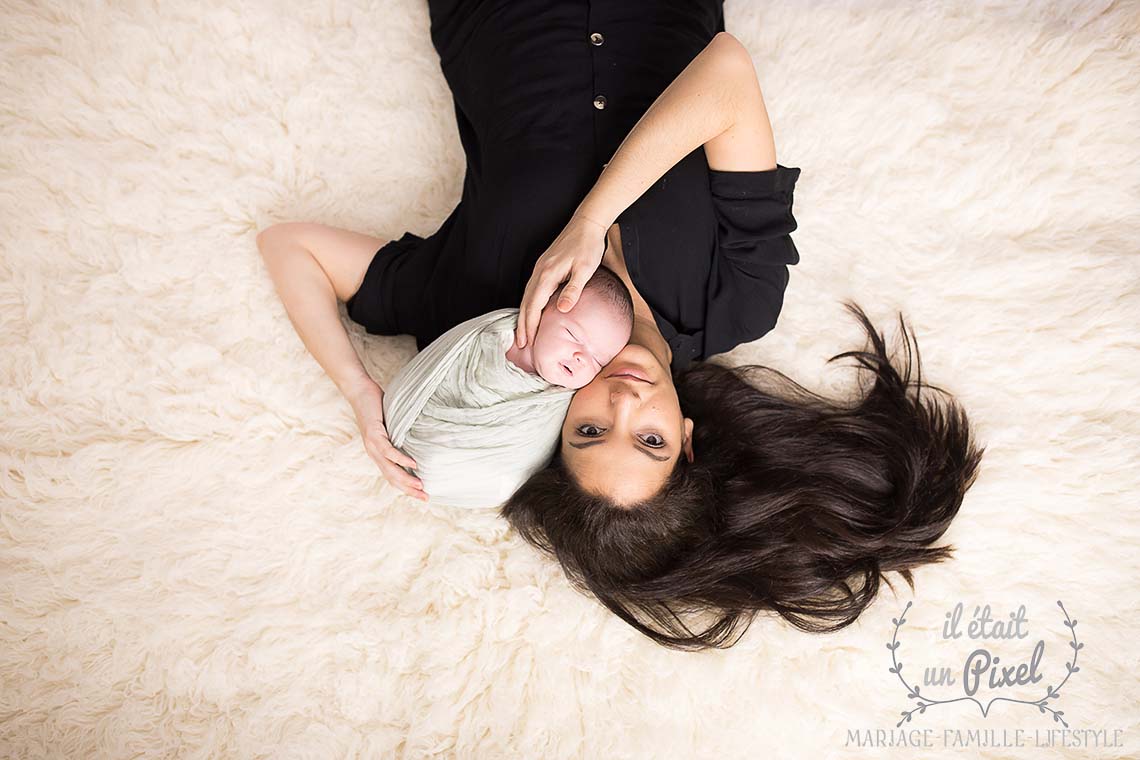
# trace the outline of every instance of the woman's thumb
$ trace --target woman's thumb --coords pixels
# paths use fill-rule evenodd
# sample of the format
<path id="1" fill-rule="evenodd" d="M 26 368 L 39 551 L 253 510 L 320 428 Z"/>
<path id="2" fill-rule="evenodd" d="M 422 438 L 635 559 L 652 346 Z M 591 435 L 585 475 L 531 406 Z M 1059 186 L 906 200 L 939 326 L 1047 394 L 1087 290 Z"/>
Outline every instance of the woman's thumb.
<path id="1" fill-rule="evenodd" d="M 563 312 L 567 312 L 572 309 L 579 299 L 582 287 L 576 280 L 571 280 L 561 291 L 557 304 L 557 308 Z"/>

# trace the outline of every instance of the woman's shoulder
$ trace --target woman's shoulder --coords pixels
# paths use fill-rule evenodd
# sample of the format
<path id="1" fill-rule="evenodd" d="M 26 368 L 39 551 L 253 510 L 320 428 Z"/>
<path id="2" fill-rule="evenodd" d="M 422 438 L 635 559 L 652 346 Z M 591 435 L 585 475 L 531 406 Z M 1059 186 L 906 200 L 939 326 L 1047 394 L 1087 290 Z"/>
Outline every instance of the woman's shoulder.
<path id="1" fill-rule="evenodd" d="M 793 191 L 802 170 L 780 164 L 771 170 L 751 171 L 713 170 L 698 150 L 669 171 L 619 219 L 629 274 L 651 307 L 660 332 L 672 351 L 672 366 L 678 371 L 693 362 L 760 338 L 774 327 L 788 281 L 787 266 L 799 263 L 799 254 L 789 234 L 798 226 L 792 213 Z"/>

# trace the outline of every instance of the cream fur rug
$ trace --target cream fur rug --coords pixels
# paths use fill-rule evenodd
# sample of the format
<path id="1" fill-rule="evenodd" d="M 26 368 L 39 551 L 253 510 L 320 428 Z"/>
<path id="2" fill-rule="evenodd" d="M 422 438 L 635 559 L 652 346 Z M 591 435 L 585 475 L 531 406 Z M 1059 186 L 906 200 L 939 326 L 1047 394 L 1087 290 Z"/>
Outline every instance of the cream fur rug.
<path id="1" fill-rule="evenodd" d="M 433 232 L 459 198 L 464 160 L 422 2 L 227 3 L 3 3 L 0 27 L 0 333 L 3 381 L 0 484 L 0 757 L 793 758 L 903 757 L 931 736 L 920 757 L 1137 757 L 1140 696 L 1140 519 L 1138 515 L 1140 260 L 1140 9 L 1135 2 L 727 3 L 727 27 L 752 50 L 775 129 L 780 163 L 804 168 L 796 199 L 800 254 L 778 330 L 729 358 L 771 364 L 821 392 L 848 393 L 856 374 L 825 359 L 861 344 L 839 301 L 854 297 L 893 340 L 900 309 L 917 331 L 925 378 L 957 394 L 987 447 L 981 475 L 948 535 L 957 559 L 919 570 L 914 594 L 900 580 L 849 630 L 816 637 L 762 617 L 734 649 L 696 654 L 660 649 L 577 591 L 493 515 L 426 507 L 389 488 L 363 449 L 349 407 L 295 335 L 254 246 L 255 230 L 279 220 L 314 220 L 384 236 Z M 1035 641 L 1045 641 L 1037 684 L 978 692 L 1035 701 L 1063 679 L 1074 651 L 1080 662 L 1054 701 L 1070 729 L 1032 705 L 998 701 L 985 718 L 971 701 L 933 706 L 894 729 L 916 702 L 889 669 L 893 653 L 914 685 L 924 666 L 962 667 L 972 648 L 988 648 L 1006 664 L 1029 663 Z M 962 632 L 978 604 L 1001 620 L 1024 604 L 1023 640 L 942 640 L 943 616 L 962 601 Z M 415 351 L 411 338 L 374 338 L 347 324 L 382 385 Z"/>

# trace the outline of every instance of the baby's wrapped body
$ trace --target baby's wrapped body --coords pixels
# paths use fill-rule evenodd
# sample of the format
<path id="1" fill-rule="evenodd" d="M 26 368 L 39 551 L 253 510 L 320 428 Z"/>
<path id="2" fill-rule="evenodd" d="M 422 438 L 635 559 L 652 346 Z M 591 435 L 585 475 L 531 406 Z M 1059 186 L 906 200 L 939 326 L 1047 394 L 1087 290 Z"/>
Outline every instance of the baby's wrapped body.
<path id="1" fill-rule="evenodd" d="M 574 391 L 551 383 L 517 367 L 505 358 L 518 321 L 518 308 L 496 310 L 464 322 L 447 331 L 417 355 L 389 383 L 384 396 L 385 423 L 393 445 L 414 458 L 418 466 L 415 471 L 431 501 L 445 505 L 468 508 L 500 507 L 533 473 L 549 462 L 559 444 L 561 428 Z"/>

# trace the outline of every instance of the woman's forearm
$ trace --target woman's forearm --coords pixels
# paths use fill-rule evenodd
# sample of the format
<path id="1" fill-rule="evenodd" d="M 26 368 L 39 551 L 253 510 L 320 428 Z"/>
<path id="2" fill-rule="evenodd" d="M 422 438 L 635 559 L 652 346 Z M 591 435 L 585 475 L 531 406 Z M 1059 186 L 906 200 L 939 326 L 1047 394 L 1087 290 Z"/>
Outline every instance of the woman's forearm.
<path id="1" fill-rule="evenodd" d="M 575 213 L 608 229 L 625 210 L 682 158 L 731 127 L 736 115 L 737 90 L 744 75 L 755 75 L 746 52 L 734 37 L 719 32 L 658 97 L 623 141 L 591 190 L 579 205 Z"/>
<path id="2" fill-rule="evenodd" d="M 372 381 L 353 347 L 339 314 L 337 297 L 332 284 L 317 260 L 307 249 L 293 241 L 269 238 L 259 242 L 259 247 L 277 292 L 283 303 L 291 323 L 309 352 L 350 402 L 361 387 Z"/>

